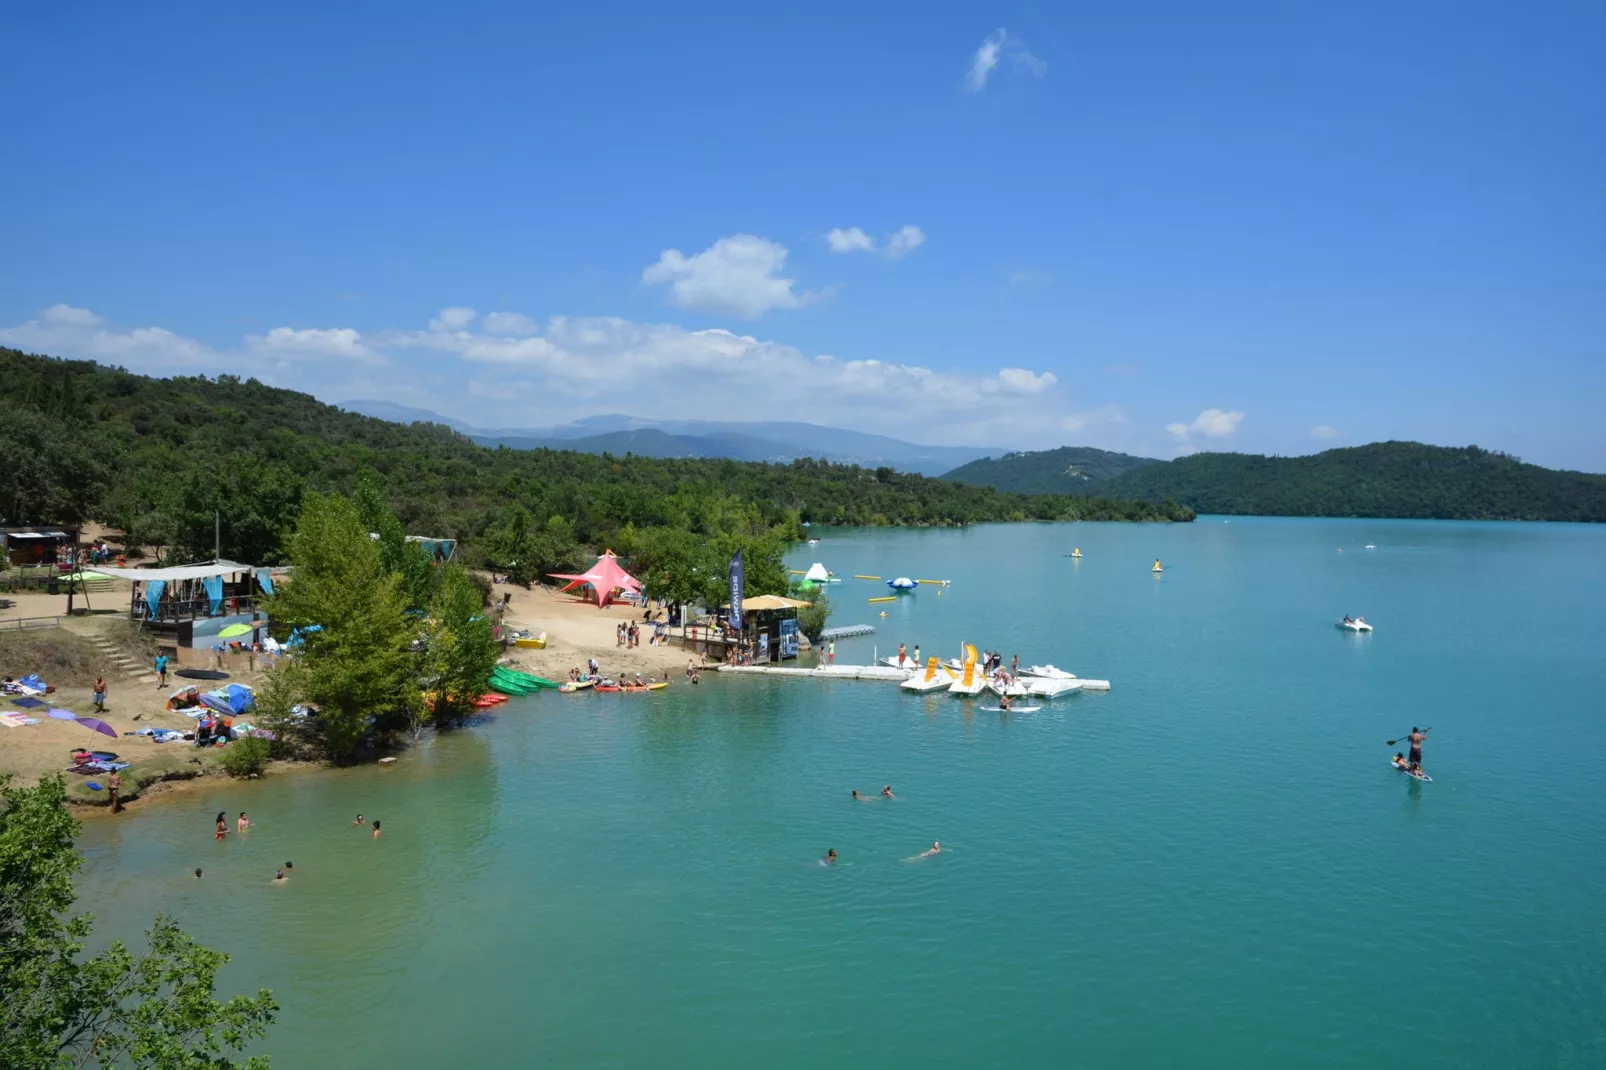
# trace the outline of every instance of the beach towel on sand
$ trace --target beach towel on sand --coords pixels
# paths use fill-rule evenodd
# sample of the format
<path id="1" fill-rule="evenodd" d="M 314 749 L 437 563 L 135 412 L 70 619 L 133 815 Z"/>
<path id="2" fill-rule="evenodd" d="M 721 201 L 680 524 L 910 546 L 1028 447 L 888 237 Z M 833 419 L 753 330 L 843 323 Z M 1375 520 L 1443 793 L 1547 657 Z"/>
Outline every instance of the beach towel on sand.
<path id="1" fill-rule="evenodd" d="M 24 696 L 26 697 L 14 698 L 11 700 L 12 704 L 20 707 L 31 708 L 45 706 L 46 704 L 38 699 Z"/>

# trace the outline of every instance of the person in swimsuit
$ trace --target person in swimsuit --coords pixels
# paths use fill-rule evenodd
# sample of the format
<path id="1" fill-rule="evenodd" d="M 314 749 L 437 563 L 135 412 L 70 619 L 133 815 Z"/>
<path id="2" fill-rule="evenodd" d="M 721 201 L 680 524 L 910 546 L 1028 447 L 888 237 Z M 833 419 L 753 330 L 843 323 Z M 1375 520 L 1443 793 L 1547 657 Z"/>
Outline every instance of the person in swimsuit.
<path id="1" fill-rule="evenodd" d="M 216 819 L 216 824 L 215 839 L 220 840 L 224 840 L 228 832 L 228 825 L 225 812 L 219 812 Z"/>
<path id="2" fill-rule="evenodd" d="M 895 797 L 889 785 L 885 785 L 881 791 L 881 796 L 885 798 L 893 798 Z"/>
<path id="3" fill-rule="evenodd" d="M 941 852 L 940 842 L 934 841 L 930 849 L 910 858 L 905 861 L 911 861 L 923 859 L 932 856 Z"/>
<path id="4" fill-rule="evenodd" d="M 852 798 L 857 801 L 864 802 L 874 801 L 872 798 L 861 795 L 856 789 L 852 789 Z"/>
<path id="5" fill-rule="evenodd" d="M 194 875 L 194 879 L 198 880 L 202 878 L 203 872 L 201 868 L 197 868 L 193 871 Z"/>
<path id="6" fill-rule="evenodd" d="M 1420 770 L 1422 758 L 1421 746 L 1427 734 L 1414 726 L 1409 737 L 1410 746 L 1408 760 L 1414 769 Z"/>
<path id="7" fill-rule="evenodd" d="M 373 822 L 371 838 L 379 838 L 381 835 L 381 822 L 377 819 Z"/>
<path id="8" fill-rule="evenodd" d="M 1001 695 L 999 700 L 1001 712 L 1010 710 L 1012 704 L 1010 696 L 1006 695 Z"/>
<path id="9" fill-rule="evenodd" d="M 359 813 L 353 822 L 354 826 L 360 826 L 364 824 L 365 820 L 363 815 Z"/>
<path id="10" fill-rule="evenodd" d="M 104 713 L 105 711 L 106 685 L 103 676 L 97 675 L 93 687 L 93 701 L 97 712 Z"/>
<path id="11" fill-rule="evenodd" d="M 837 859 L 837 851 L 832 847 L 821 860 L 823 865 L 831 865 L 835 863 Z"/>
<path id="12" fill-rule="evenodd" d="M 273 879 L 272 883 L 283 883 L 287 881 L 287 878 L 284 870 L 281 868 L 276 871 L 276 875 Z"/>
<path id="13" fill-rule="evenodd" d="M 246 812 L 241 811 L 236 824 L 237 832 L 244 833 L 251 827 L 251 823 L 247 816 Z"/>

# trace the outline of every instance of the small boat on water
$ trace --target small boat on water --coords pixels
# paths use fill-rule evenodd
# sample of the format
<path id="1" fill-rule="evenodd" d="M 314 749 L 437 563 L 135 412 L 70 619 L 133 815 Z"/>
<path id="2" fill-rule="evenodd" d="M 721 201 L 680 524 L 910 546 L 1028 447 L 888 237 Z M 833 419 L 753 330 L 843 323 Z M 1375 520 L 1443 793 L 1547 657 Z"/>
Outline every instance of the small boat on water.
<path id="1" fill-rule="evenodd" d="M 1070 556 L 1073 558 L 1081 558 L 1083 555 L 1079 548 L 1073 548 L 1073 551 Z"/>
<path id="2" fill-rule="evenodd" d="M 580 680 L 564 683 L 559 686 L 557 690 L 561 693 L 574 693 L 582 690 L 594 688 L 597 682 L 594 678 L 588 678 Z"/>
<path id="3" fill-rule="evenodd" d="M 1156 559 L 1151 569 L 1151 572 L 1156 573 L 1162 573 L 1164 570 L 1163 566 L 1160 560 Z"/>
<path id="4" fill-rule="evenodd" d="M 1076 680 L 1076 675 L 1050 665 L 1035 665 L 1022 669 L 1020 675 L 1027 677 L 1035 677 L 1054 680 Z"/>
<path id="5" fill-rule="evenodd" d="M 949 688 L 955 678 L 954 674 L 935 657 L 930 657 L 924 671 L 917 671 L 901 683 L 899 687 L 916 692 L 926 692 Z"/>
<path id="6" fill-rule="evenodd" d="M 1375 550 L 1377 546 L 1373 543 L 1368 542 L 1364 548 L 1367 550 Z"/>
<path id="7" fill-rule="evenodd" d="M 623 685 L 618 689 L 624 692 L 635 693 L 642 693 L 666 689 L 670 684 L 666 681 L 659 681 L 642 685 Z"/>
<path id="8" fill-rule="evenodd" d="M 1364 621 L 1364 618 L 1358 617 L 1352 618 L 1346 617 L 1339 620 L 1336 625 L 1339 629 L 1357 633 L 1368 633 L 1373 631 L 1373 626 Z"/>
<path id="9" fill-rule="evenodd" d="M 966 695 L 977 695 L 986 688 L 988 681 L 977 663 L 973 660 L 967 661 L 963 669 L 953 681 L 947 689 L 952 693 Z"/>
<path id="10" fill-rule="evenodd" d="M 1046 698 L 1055 698 L 1081 690 L 1084 682 L 1079 679 L 1056 679 L 1032 677 L 1023 680 L 1027 695 Z"/>

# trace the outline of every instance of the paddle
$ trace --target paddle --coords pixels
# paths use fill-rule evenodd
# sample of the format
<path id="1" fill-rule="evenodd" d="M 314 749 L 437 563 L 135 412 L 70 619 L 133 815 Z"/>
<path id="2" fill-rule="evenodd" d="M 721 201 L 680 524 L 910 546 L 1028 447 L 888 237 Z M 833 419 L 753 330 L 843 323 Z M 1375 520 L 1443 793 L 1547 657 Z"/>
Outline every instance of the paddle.
<path id="1" fill-rule="evenodd" d="M 1386 742 L 1386 746 L 1394 746 L 1402 739 L 1408 739 L 1410 732 L 1406 735 Z M 1432 730 L 1432 725 L 1427 728 L 1421 730 L 1424 735 Z"/>

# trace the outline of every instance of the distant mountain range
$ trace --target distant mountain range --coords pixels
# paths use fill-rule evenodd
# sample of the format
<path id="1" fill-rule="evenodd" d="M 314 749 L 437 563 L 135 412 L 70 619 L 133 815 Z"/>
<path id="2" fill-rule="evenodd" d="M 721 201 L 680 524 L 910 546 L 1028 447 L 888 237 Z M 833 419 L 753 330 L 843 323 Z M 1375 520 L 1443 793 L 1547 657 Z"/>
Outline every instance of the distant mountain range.
<path id="1" fill-rule="evenodd" d="M 1163 502 L 1170 499 L 1204 513 L 1250 515 L 1339 516 L 1463 519 L 1505 519 L 1606 522 L 1606 476 L 1548 469 L 1473 446 L 1454 448 L 1391 441 L 1297 457 L 1275 457 L 1230 453 L 1204 453 L 1165 462 L 1076 449 L 1011 454 L 994 461 L 974 462 L 949 473 L 945 478 L 1007 490 L 1093 493 L 1106 498 Z M 1124 463 L 1126 469 L 1103 479 L 1095 477 L 1093 464 L 1107 461 L 1106 472 Z"/>
<path id="2" fill-rule="evenodd" d="M 445 425 L 485 446 L 524 449 L 546 448 L 663 458 L 725 458 L 786 464 L 801 457 L 936 476 L 978 458 L 1001 454 L 1001 448 L 918 445 L 886 436 L 797 422 L 722 422 L 683 420 L 651 421 L 624 415 L 599 415 L 548 429 L 490 429 L 473 427 L 428 410 L 375 400 L 352 400 L 340 405 L 348 411 L 397 423 L 427 422 Z"/>
<path id="3" fill-rule="evenodd" d="M 945 474 L 943 478 L 971 485 L 991 486 L 1001 491 L 1024 493 L 1057 493 L 1079 495 L 1091 493 L 1091 487 L 1143 467 L 1165 463 L 1157 460 L 1085 447 L 1062 447 L 1046 451 L 1010 453 L 998 458 L 984 458 L 972 461 Z"/>

